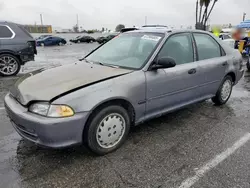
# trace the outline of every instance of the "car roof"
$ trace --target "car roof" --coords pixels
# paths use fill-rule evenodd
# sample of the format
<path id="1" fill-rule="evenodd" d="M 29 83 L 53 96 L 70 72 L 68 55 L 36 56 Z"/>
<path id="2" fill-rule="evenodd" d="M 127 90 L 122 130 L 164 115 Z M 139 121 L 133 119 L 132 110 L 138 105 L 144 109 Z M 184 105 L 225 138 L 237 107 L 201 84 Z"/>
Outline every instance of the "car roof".
<path id="1" fill-rule="evenodd" d="M 14 23 L 12 22 L 0 20 L 0 24 L 3 24 Z"/>
<path id="2" fill-rule="evenodd" d="M 164 33 L 162 34 L 171 33 L 187 32 L 189 32 L 208 33 L 210 32 L 200 30 L 190 29 L 176 29 L 160 28 L 153 28 L 147 29 L 139 28 L 141 29 L 125 32 L 128 33 L 138 33 L 142 32 L 147 33 Z"/>

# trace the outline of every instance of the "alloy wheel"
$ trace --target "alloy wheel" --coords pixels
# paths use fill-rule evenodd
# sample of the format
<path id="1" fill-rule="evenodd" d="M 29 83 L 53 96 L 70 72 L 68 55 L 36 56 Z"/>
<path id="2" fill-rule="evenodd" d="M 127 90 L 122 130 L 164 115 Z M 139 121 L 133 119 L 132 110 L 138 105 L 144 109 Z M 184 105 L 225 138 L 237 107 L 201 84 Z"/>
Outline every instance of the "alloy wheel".
<path id="1" fill-rule="evenodd" d="M 6 55 L 1 57 L 0 58 L 0 73 L 4 75 L 8 75 L 6 76 L 14 74 L 18 69 L 18 65 L 19 67 L 17 60 L 14 58 L 10 56 Z"/>

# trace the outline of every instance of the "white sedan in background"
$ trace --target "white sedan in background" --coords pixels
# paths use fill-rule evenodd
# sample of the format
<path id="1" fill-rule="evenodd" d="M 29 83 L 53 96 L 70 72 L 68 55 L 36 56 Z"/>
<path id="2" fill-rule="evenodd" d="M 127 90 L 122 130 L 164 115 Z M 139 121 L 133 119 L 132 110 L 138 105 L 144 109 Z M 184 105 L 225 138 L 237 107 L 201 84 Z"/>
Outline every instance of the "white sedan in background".
<path id="1" fill-rule="evenodd" d="M 232 39 L 224 39 L 223 42 L 227 43 L 230 47 L 234 48 L 235 42 L 235 40 L 231 38 Z"/>

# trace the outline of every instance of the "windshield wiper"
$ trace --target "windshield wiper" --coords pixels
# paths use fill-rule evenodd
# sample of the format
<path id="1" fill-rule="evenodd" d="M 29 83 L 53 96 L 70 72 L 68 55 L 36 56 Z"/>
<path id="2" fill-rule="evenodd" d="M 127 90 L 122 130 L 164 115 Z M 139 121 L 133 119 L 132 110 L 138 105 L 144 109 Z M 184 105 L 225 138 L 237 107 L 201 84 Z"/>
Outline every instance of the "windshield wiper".
<path id="1" fill-rule="evenodd" d="M 119 66 L 108 64 L 103 64 L 105 63 L 95 61 L 94 63 L 104 66 L 106 66 L 114 68 L 119 68 Z"/>
<path id="2" fill-rule="evenodd" d="M 118 66 L 109 64 L 105 64 L 101 62 L 97 61 L 90 61 L 85 58 L 81 58 L 83 59 L 79 59 L 79 61 L 83 61 L 83 60 L 87 63 L 94 64 L 92 63 L 98 64 L 104 66 L 106 66 L 114 68 L 121 68 Z"/>
<path id="3" fill-rule="evenodd" d="M 92 63 L 90 61 L 85 58 L 82 58 L 78 60 L 81 61 L 85 61 L 87 63 Z"/>

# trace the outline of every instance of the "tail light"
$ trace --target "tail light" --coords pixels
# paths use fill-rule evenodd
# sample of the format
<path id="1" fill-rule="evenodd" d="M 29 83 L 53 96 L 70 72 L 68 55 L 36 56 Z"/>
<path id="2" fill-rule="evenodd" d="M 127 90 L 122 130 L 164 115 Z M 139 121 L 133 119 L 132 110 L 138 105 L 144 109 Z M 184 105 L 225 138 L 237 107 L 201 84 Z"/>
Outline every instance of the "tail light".
<path id="1" fill-rule="evenodd" d="M 34 53 L 37 54 L 36 45 L 36 41 L 28 41 L 27 43 L 29 47 L 33 49 Z"/>

